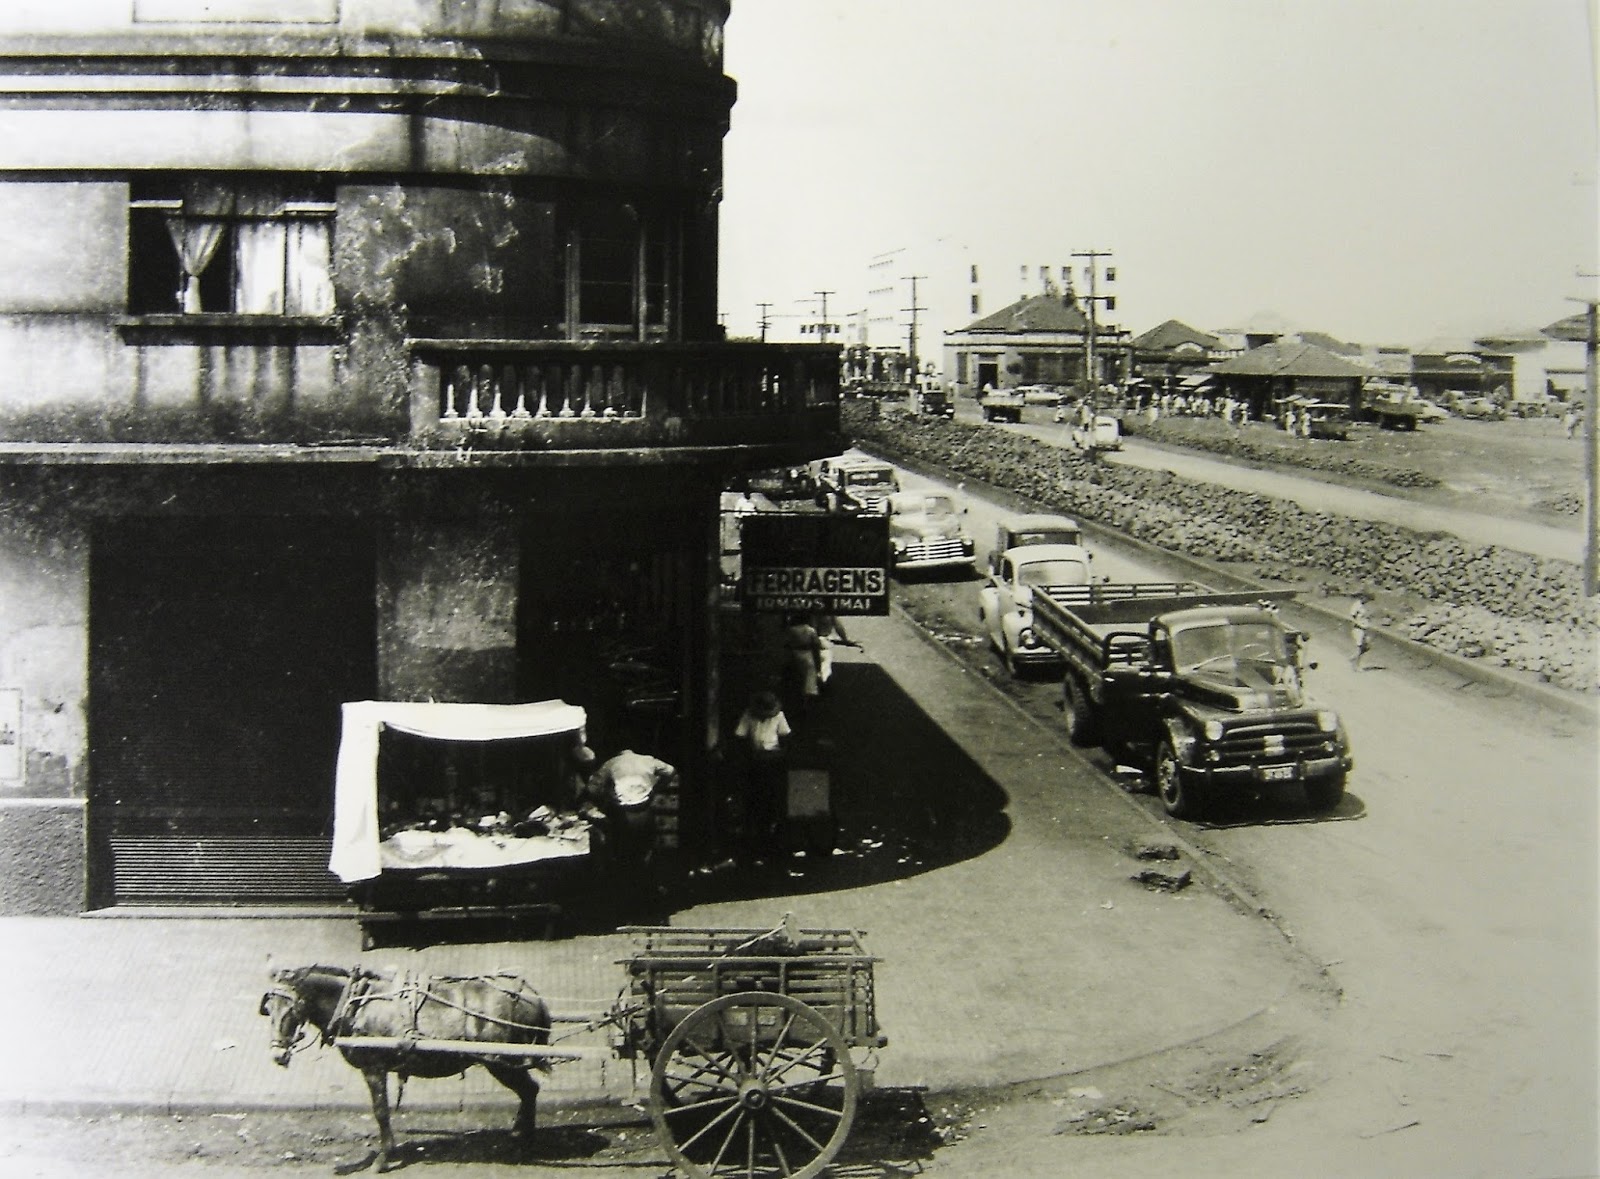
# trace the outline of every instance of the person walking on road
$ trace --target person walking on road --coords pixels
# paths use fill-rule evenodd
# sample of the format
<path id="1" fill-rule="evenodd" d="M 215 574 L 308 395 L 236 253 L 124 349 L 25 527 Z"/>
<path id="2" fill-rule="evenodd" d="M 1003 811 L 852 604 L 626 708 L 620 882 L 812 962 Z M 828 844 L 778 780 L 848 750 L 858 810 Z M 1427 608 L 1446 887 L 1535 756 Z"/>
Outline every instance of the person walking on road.
<path id="1" fill-rule="evenodd" d="M 1355 670 L 1363 670 L 1361 663 L 1363 657 L 1370 649 L 1370 636 L 1371 618 L 1368 604 L 1371 595 L 1359 590 L 1354 597 L 1349 617 L 1353 647 L 1352 666 Z"/>

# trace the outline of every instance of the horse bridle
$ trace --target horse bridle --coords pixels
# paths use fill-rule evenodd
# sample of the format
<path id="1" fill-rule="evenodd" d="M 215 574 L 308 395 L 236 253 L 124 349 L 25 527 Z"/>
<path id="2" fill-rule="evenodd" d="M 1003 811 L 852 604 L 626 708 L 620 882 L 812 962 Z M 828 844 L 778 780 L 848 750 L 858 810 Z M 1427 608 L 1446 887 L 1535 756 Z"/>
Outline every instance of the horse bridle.
<path id="1" fill-rule="evenodd" d="M 280 1038 L 281 1021 L 274 1029 L 274 1038 L 271 1046 L 272 1050 L 302 1051 L 312 1045 L 304 1042 L 307 1038 L 308 1011 L 304 997 L 293 991 L 279 987 L 271 987 L 262 995 L 258 1014 L 270 1018 L 273 1014 L 269 1009 L 269 1000 L 280 999 L 287 1004 L 287 1014 L 295 1020 L 295 1031 L 293 1039 L 287 1042 Z"/>

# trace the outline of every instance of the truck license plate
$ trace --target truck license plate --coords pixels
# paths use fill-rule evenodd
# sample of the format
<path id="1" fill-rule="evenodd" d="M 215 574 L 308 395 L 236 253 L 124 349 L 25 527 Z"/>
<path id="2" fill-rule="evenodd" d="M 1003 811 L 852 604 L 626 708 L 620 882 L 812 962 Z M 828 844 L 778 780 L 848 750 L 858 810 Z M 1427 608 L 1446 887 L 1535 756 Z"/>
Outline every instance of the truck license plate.
<path id="1" fill-rule="evenodd" d="M 1280 765 L 1263 767 L 1261 772 L 1263 781 L 1284 781 L 1293 780 L 1295 776 L 1295 765 Z"/>

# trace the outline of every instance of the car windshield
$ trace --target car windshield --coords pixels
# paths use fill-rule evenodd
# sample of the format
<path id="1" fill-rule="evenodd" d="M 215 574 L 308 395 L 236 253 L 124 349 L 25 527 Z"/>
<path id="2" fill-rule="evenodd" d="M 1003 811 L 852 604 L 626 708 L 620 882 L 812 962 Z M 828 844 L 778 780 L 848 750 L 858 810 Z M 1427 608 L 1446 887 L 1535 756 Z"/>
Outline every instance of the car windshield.
<path id="1" fill-rule="evenodd" d="M 1071 544 L 1076 545 L 1081 543 L 1081 535 L 1079 531 L 1075 530 L 1054 530 L 1022 531 L 1011 533 L 1011 543 L 1007 547 L 1018 547 L 1047 544 Z"/>
<path id="2" fill-rule="evenodd" d="M 1181 673 L 1201 673 L 1238 684 L 1256 686 L 1263 682 L 1274 682 L 1282 677 L 1274 673 L 1273 668 L 1293 668 L 1293 662 L 1281 629 L 1273 624 L 1261 623 L 1222 623 L 1190 627 L 1172 634 L 1172 650 L 1175 669 Z"/>
<path id="3" fill-rule="evenodd" d="M 1025 586 L 1071 585 L 1083 585 L 1089 582 L 1088 568 L 1083 562 L 1061 559 L 1025 563 L 1018 568 L 1018 581 Z"/>
<path id="4" fill-rule="evenodd" d="M 844 475 L 846 484 L 852 486 L 865 486 L 869 487 L 888 486 L 892 484 L 892 471 L 887 468 L 864 468 L 845 470 Z"/>
<path id="5" fill-rule="evenodd" d="M 907 493 L 895 495 L 890 498 L 890 509 L 893 514 L 899 516 L 925 515 L 934 517 L 953 515 L 956 511 L 954 502 L 950 497 L 943 495 L 924 495 Z"/>

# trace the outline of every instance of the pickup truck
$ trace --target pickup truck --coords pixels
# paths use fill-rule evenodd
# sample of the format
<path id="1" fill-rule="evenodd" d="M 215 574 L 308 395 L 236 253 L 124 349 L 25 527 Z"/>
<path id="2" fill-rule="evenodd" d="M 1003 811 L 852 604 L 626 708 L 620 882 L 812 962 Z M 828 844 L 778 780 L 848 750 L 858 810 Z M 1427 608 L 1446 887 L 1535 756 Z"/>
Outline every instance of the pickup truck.
<path id="1" fill-rule="evenodd" d="M 1032 598 L 1034 585 L 1088 584 L 1091 579 L 1091 557 L 1087 549 L 1076 543 L 1022 543 L 993 554 L 990 574 L 979 592 L 979 617 L 990 643 L 1014 678 L 1027 668 L 1061 666 L 1060 652 L 1040 640 L 1033 629 Z"/>
<path id="2" fill-rule="evenodd" d="M 1025 393 L 1020 388 L 1004 389 L 995 389 L 991 388 L 984 391 L 979 400 L 982 416 L 985 421 L 1000 421 L 1020 423 L 1025 402 Z"/>
<path id="3" fill-rule="evenodd" d="M 1162 806 L 1174 817 L 1195 818 L 1228 793 L 1242 796 L 1264 786 L 1299 783 L 1313 809 L 1326 810 L 1339 805 L 1353 761 L 1348 738 L 1337 713 L 1310 700 L 1303 689 L 1300 650 L 1305 636 L 1282 623 L 1272 601 L 1292 593 L 1217 592 L 1192 583 L 1137 583 L 1033 587 L 1033 632 L 1063 660 L 1063 713 L 1071 741 L 1084 746 L 1101 745 L 1118 757 L 1151 771 Z"/>

